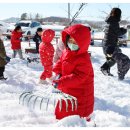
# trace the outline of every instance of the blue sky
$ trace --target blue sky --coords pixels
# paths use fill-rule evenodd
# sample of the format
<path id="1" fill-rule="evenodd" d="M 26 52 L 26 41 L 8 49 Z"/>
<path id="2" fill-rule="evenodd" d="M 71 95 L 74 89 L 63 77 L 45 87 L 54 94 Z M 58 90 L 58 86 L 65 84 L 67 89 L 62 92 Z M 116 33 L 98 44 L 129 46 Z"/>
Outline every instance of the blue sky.
<path id="1" fill-rule="evenodd" d="M 0 3 L 0 20 L 11 17 L 20 17 L 22 13 L 26 12 L 27 13 L 29 14 L 30 13 L 34 14 L 37 13 L 41 14 L 43 17 L 54 16 L 68 17 L 67 14 L 67 3 Z M 92 3 L 88 3 L 85 8 L 79 16 L 79 19 L 94 20 L 103 20 L 102 16 L 103 17 L 107 17 L 106 16 L 102 11 L 109 13 L 112 7 L 120 7 L 122 11 L 122 18 L 125 19 L 126 19 L 128 16 L 130 21 L 130 3 L 122 3 L 118 4 L 110 3 L 109 4 L 105 3 L 96 3 L 98 4 Z M 71 3 L 71 14 L 74 15 L 74 14 L 78 8 L 80 4 L 76 3 Z"/>

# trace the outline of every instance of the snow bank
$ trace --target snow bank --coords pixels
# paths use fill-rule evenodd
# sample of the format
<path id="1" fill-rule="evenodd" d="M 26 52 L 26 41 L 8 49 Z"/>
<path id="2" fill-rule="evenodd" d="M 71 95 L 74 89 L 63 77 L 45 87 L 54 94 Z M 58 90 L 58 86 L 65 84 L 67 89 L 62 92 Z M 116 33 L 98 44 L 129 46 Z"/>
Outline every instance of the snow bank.
<path id="1" fill-rule="evenodd" d="M 51 105 L 48 111 L 44 110 L 40 111 L 28 108 L 19 104 L 19 98 L 20 94 L 24 91 L 40 90 L 44 90 L 47 86 L 38 84 L 40 74 L 44 70 L 40 63 L 32 63 L 27 66 L 27 60 L 20 60 L 19 58 L 15 58 L 10 60 L 12 61 L 6 66 L 5 75 L 9 79 L 6 81 L 0 81 L 0 119 L 0 126 L 39 126 L 46 127 L 50 126 L 54 127 L 85 127 L 92 126 L 83 119 L 79 118 L 79 116 L 73 116 L 67 117 L 59 121 L 55 120 L 54 109 Z M 95 103 L 93 119 L 92 120 L 96 122 L 97 127 L 130 127 L 130 70 L 123 81 L 118 81 L 117 70 L 116 64 L 111 70 L 115 77 L 108 77 L 103 75 L 100 71 L 100 67 L 105 61 L 105 57 L 101 47 L 90 47 L 89 50 L 93 53 L 91 58 L 93 65 L 95 76 L 94 82 L 95 90 Z M 4 43 L 6 47 L 6 51 L 9 56 L 13 55 L 12 54 L 12 50 L 10 48 L 10 41 L 5 41 Z M 129 45 L 128 48 L 122 48 L 123 53 L 127 54 L 130 57 Z M 29 47 L 27 42 L 22 42 L 22 48 Z M 23 50 L 24 57 L 26 58 L 30 56 L 35 56 L 30 54 L 25 54 Z"/>

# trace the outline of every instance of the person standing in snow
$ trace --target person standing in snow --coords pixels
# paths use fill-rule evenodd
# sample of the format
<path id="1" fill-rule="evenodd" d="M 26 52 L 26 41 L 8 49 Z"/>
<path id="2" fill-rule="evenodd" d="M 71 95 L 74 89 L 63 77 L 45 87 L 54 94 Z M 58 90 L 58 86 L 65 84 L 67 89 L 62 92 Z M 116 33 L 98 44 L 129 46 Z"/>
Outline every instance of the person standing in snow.
<path id="1" fill-rule="evenodd" d="M 109 17 L 106 19 L 107 25 L 105 29 L 105 33 L 103 43 L 103 51 L 106 57 L 106 62 L 101 66 L 101 70 L 104 75 L 113 76 L 110 72 L 110 69 L 116 62 L 113 58 L 108 55 L 107 50 L 109 50 L 109 48 L 113 48 L 113 50 L 111 50 L 111 54 L 113 54 L 114 51 L 118 49 L 115 48 L 118 48 L 118 37 L 126 33 L 127 31 L 126 29 L 122 28 L 119 27 L 119 23 L 121 18 L 121 10 L 118 8 L 113 8 L 110 13 Z"/>
<path id="2" fill-rule="evenodd" d="M 36 53 L 39 53 L 39 45 L 41 42 L 42 29 L 43 28 L 38 28 L 34 37 L 33 40 L 36 44 Z"/>
<path id="3" fill-rule="evenodd" d="M 51 79 L 52 75 L 53 60 L 54 54 L 54 48 L 52 44 L 51 43 L 51 42 L 53 39 L 55 35 L 55 32 L 54 31 L 50 29 L 47 29 L 42 32 L 42 36 L 41 37 L 42 41 L 39 46 L 39 51 L 41 62 L 44 68 L 44 70 L 40 77 L 40 83 L 45 84 L 47 83 L 46 79 Z"/>
<path id="4" fill-rule="evenodd" d="M 6 61 L 6 53 L 4 45 L 2 39 L 1 41 L 1 37 L 0 40 L 0 80 L 4 80 L 8 79 L 4 77 L 5 66 L 7 62 Z M 2 36 L 2 32 L 0 29 L 0 37 Z"/>
<path id="5" fill-rule="evenodd" d="M 94 105 L 94 74 L 93 69 L 88 51 L 87 51 L 90 44 L 91 38 L 91 34 L 89 28 L 85 26 L 80 24 L 76 24 L 62 31 L 62 40 L 64 44 L 65 48 L 65 49 L 62 54 L 62 55 L 55 65 L 54 64 L 53 70 L 56 75 L 60 75 L 59 79 L 53 81 L 55 85 L 56 83 L 57 85 L 57 89 L 58 89 L 63 92 L 71 95 L 77 98 L 78 103 L 77 107 L 78 106 L 77 110 L 72 111 L 72 106 L 70 102 L 69 101 L 68 107 L 68 111 L 66 111 L 66 105 L 64 99 L 62 102 L 62 107 L 61 112 L 59 106 L 59 101 L 58 103 L 55 110 L 56 119 L 61 119 L 68 116 L 75 115 L 79 115 L 80 117 L 84 117 L 88 122 L 90 119 L 90 117 L 93 111 Z"/>
<path id="6" fill-rule="evenodd" d="M 61 36 L 57 45 L 56 44 L 56 49 L 54 55 L 54 59 L 53 60 L 55 64 L 60 58 L 62 54 L 62 52 L 65 48 L 63 42 L 62 43 L 62 38 Z M 70 26 L 66 26 L 64 29 L 68 28 Z"/>
<path id="7" fill-rule="evenodd" d="M 65 48 L 61 38 L 61 36 L 57 45 L 56 44 L 56 49 L 54 55 L 54 59 L 53 60 L 55 64 L 60 58 L 62 54 L 62 52 L 64 49 Z"/>
<path id="8" fill-rule="evenodd" d="M 21 26 L 16 26 L 14 30 L 11 35 L 11 47 L 13 51 L 13 58 L 15 58 L 17 54 L 18 52 L 18 54 L 20 58 L 20 59 L 24 59 L 22 54 L 21 45 L 22 31 Z"/>

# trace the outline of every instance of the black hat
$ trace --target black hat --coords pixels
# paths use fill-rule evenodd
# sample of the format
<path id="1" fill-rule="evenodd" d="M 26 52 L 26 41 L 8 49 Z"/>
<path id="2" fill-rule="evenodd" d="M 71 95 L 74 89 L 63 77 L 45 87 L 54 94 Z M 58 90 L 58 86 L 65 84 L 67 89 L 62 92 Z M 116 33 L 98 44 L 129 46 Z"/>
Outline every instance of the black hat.
<path id="1" fill-rule="evenodd" d="M 17 25 L 14 30 L 16 31 L 22 28 L 21 27 L 20 25 L 19 25 Z"/>
<path id="2" fill-rule="evenodd" d="M 38 32 L 42 32 L 44 30 L 42 28 L 38 28 L 37 31 Z"/>
<path id="3" fill-rule="evenodd" d="M 121 9 L 117 8 L 113 8 L 111 11 L 110 16 L 112 16 L 118 19 L 119 21 L 121 17 L 121 12 L 122 14 Z"/>

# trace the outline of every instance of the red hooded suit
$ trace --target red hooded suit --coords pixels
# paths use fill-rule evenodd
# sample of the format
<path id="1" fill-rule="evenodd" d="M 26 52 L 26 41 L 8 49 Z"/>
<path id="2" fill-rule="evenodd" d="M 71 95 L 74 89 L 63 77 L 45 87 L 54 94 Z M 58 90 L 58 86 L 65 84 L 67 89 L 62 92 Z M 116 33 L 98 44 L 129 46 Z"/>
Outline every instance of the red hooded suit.
<path id="1" fill-rule="evenodd" d="M 43 32 L 41 38 L 42 39 L 42 43 L 40 43 L 39 47 L 39 51 L 41 62 L 44 67 L 44 71 L 40 77 L 41 80 L 45 80 L 46 78 L 50 78 L 52 75 L 52 67 L 53 63 L 54 49 L 53 44 L 52 46 L 51 42 L 53 39 L 55 35 L 55 32 L 53 30 L 49 29 L 48 29 L 44 31 Z"/>
<path id="2" fill-rule="evenodd" d="M 12 46 L 10 47 L 14 50 L 18 50 L 21 49 L 21 42 L 20 38 L 22 37 L 22 32 L 19 32 L 13 31 L 11 37 L 11 42 Z"/>
<path id="3" fill-rule="evenodd" d="M 89 28 L 80 24 L 76 24 L 78 25 L 74 25 L 66 29 L 62 32 L 62 40 L 65 45 L 66 49 L 64 50 L 60 59 L 55 65 L 53 69 L 53 71 L 57 74 L 61 74 L 61 77 L 58 81 L 57 79 L 58 85 L 58 89 L 65 93 L 69 94 L 76 97 L 78 102 L 78 108 L 76 111 L 72 111 L 71 104 L 69 101 L 68 112 L 66 112 L 66 106 L 65 101 L 62 101 L 62 109 L 60 112 L 59 106 L 59 102 L 57 105 L 55 110 L 55 114 L 57 119 L 61 119 L 67 116 L 72 115 L 78 115 L 81 117 L 89 117 L 92 112 L 93 112 L 94 102 L 94 77 L 93 68 L 91 63 L 90 56 L 87 51 L 91 40 L 90 32 Z M 80 49 L 77 51 L 72 51 L 67 47 L 66 42 L 66 36 L 69 35 L 75 40 L 78 45 Z"/>

